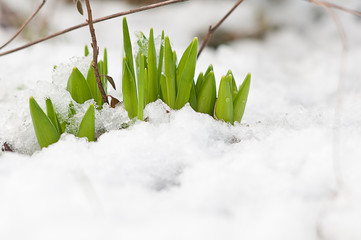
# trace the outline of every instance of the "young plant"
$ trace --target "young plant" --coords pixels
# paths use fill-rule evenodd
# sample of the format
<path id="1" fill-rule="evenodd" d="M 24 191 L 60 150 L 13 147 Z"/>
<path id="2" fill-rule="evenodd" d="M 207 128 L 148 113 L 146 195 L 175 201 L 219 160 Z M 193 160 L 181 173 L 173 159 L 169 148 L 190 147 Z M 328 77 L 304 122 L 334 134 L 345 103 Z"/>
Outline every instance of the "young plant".
<path id="1" fill-rule="evenodd" d="M 143 109 L 148 103 L 156 101 L 160 96 L 160 83 L 163 61 L 163 53 L 159 54 L 159 60 L 157 64 L 157 57 L 154 39 L 153 29 L 150 30 L 149 39 L 148 41 L 142 33 L 138 43 L 141 47 L 136 58 L 136 64 L 137 76 L 135 73 L 132 46 L 130 38 L 128 26 L 126 18 L 123 18 L 123 42 L 125 55 L 123 59 L 123 68 L 122 81 L 123 99 L 125 107 L 128 113 L 129 118 L 133 118 L 138 117 L 138 119 L 143 120 Z M 143 42 L 147 42 L 147 46 L 145 47 Z M 136 78 L 138 81 L 138 87 L 137 89 Z M 162 43 L 161 45 L 161 52 L 163 51 Z"/>
<path id="2" fill-rule="evenodd" d="M 90 64 L 86 79 L 83 75 L 75 66 L 72 72 L 68 79 L 67 90 L 71 95 L 74 101 L 81 104 L 90 99 L 94 99 L 99 109 L 104 103 L 96 79 L 94 69 L 91 64 Z M 105 93 L 107 93 L 107 82 L 110 81 L 114 87 L 113 81 L 108 75 L 107 77 L 108 72 L 107 57 L 107 51 L 108 50 L 104 49 L 104 56 L 103 61 L 98 61 L 98 68 L 101 75 L 101 79 L 102 83 Z M 89 54 L 88 46 L 85 46 L 85 57 Z"/>
<path id="3" fill-rule="evenodd" d="M 60 137 L 60 133 L 53 121 L 58 121 L 53 118 L 55 114 L 54 110 L 53 109 L 48 112 L 48 117 L 41 108 L 33 97 L 30 97 L 29 102 L 30 111 L 34 129 L 36 136 L 36 137 L 41 148 L 43 148 L 49 146 L 49 145 L 58 141 Z M 49 98 L 50 103 L 49 108 L 53 108 L 50 104 L 52 105 L 50 100 Z M 48 109 L 48 104 L 47 103 L 47 107 Z M 53 120 L 52 122 L 51 117 Z"/>
<path id="4" fill-rule="evenodd" d="M 94 106 L 95 105 L 91 104 L 85 114 L 82 120 L 77 133 L 77 137 L 81 137 L 79 138 L 85 137 L 89 140 L 87 141 L 95 141 L 95 111 Z"/>
<path id="5" fill-rule="evenodd" d="M 69 77 L 67 85 L 67 90 L 71 95 L 72 99 L 78 103 L 81 104 L 88 100 L 93 98 L 93 96 L 87 81 L 86 80 L 82 74 L 78 69 L 78 68 L 74 67 L 70 76 Z"/>
<path id="6" fill-rule="evenodd" d="M 236 83 L 234 79 L 233 74 L 229 71 L 226 76 L 223 76 L 220 83 L 218 97 L 216 104 L 216 108 L 215 113 L 216 118 L 232 124 L 236 121 L 241 122 L 244 113 L 249 91 L 251 78 L 251 74 L 248 74 L 243 82 L 237 91 Z"/>
<path id="7" fill-rule="evenodd" d="M 65 125 L 61 124 L 50 99 L 46 99 L 46 108 L 47 113 L 46 115 L 33 97 L 30 97 L 29 102 L 30 111 L 34 129 L 38 142 L 41 148 L 46 147 L 58 141 L 61 135 L 65 129 Z M 82 120 L 77 134 L 78 137 L 86 137 L 90 141 L 95 141 L 95 117 L 94 106 L 92 103 L 89 107 Z M 73 113 L 72 107 L 70 104 L 69 108 L 69 112 Z"/>
<path id="8" fill-rule="evenodd" d="M 158 63 L 157 62 L 157 55 L 155 46 L 153 29 L 150 29 L 149 40 L 142 33 L 138 42 L 140 49 L 136 58 L 136 65 L 137 75 L 135 75 L 132 48 L 126 17 L 123 20 L 123 39 L 125 55 L 123 62 L 122 86 L 124 104 L 130 118 L 138 116 L 139 120 L 143 120 L 143 109 L 148 103 L 153 102 L 160 98 L 173 109 L 181 109 L 188 101 L 195 110 L 197 107 L 197 99 L 195 91 L 194 76 L 196 64 L 198 44 L 197 38 L 194 39 L 185 51 L 178 65 L 176 62 L 176 53 L 172 51 L 171 45 L 168 37 L 164 37 L 164 32 L 162 32 L 162 42 L 160 48 Z M 138 88 L 137 90 L 136 77 L 138 80 Z M 163 60 L 164 62 L 164 73 L 163 70 Z"/>
<path id="9" fill-rule="evenodd" d="M 204 75 L 200 73 L 195 84 L 194 79 L 197 57 L 198 44 L 197 37 L 192 41 L 183 54 L 177 65 L 177 55 L 172 49 L 169 38 L 162 33 L 162 43 L 160 49 L 158 64 L 157 63 L 153 29 L 150 29 L 149 40 L 141 32 L 138 42 L 140 49 L 136 58 L 136 69 L 134 65 L 132 47 L 126 17 L 123 20 L 123 32 L 125 57 L 123 59 L 123 73 L 122 77 L 123 89 L 122 87 L 124 104 L 130 118 L 134 118 L 138 116 L 138 119 L 143 120 L 143 109 L 149 102 L 153 102 L 159 98 L 171 108 L 176 110 L 181 108 L 188 102 L 195 111 L 208 114 L 224 121 L 232 124 L 236 121 L 240 122 L 243 116 L 250 86 L 250 75 L 248 75 L 238 90 L 232 71 L 228 71 L 226 76 L 222 77 L 219 88 L 217 101 L 216 82 L 212 65 L 209 66 Z"/>
<path id="10" fill-rule="evenodd" d="M 200 73 L 198 78 L 197 81 L 196 89 L 197 101 L 197 111 L 201 113 L 205 113 L 211 115 L 209 116 L 213 116 L 216 99 L 216 82 L 214 74 L 212 65 L 211 64 L 203 77 L 203 73 Z"/>

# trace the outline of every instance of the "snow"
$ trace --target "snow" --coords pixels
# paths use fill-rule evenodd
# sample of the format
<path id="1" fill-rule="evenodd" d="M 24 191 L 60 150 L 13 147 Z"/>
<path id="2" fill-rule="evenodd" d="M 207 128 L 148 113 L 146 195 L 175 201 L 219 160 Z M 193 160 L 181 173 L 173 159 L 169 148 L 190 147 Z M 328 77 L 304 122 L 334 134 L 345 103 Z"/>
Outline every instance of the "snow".
<path id="1" fill-rule="evenodd" d="M 340 89 L 341 44 L 335 24 L 323 10 L 302 1 L 282 1 L 270 3 L 263 1 L 245 1 L 224 24 L 223 28 L 235 31 L 250 31 L 258 26 L 255 11 L 262 11 L 267 22 L 279 30 L 268 31 L 264 39 L 244 39 L 213 49 L 206 49 L 199 59 L 197 72 L 203 71 L 212 62 L 219 85 L 221 75 L 231 68 L 239 85 L 248 72 L 252 73 L 251 88 L 243 122 L 232 126 L 193 111 L 189 105 L 178 111 L 171 110 L 160 101 L 148 105 L 144 111 L 148 121 L 137 121 L 127 129 L 122 126 L 129 121 L 125 109 L 104 107 L 96 116 L 96 129 L 107 131 L 91 144 L 70 134 L 63 134 L 59 142 L 41 150 L 37 144 L 28 109 L 28 96 L 34 96 L 42 107 L 46 96 L 51 96 L 57 111 L 65 112 L 72 98 L 64 89 L 68 74 L 75 63 L 84 73 L 90 59 L 80 58 L 85 43 L 89 44 L 89 34 L 85 29 L 7 56 L 0 57 L 0 145 L 8 141 L 17 151 L 0 153 L 0 239 L 183 239 L 311 240 L 315 239 L 346 240 L 361 240 L 360 173 L 361 112 L 360 77 L 359 67 L 361 51 L 360 19 L 345 13 L 337 12 L 346 31 L 348 46 Z M 232 5 L 232 1 L 204 1 L 188 1 L 174 6 L 129 16 L 128 20 L 130 31 L 146 31 L 153 26 L 159 35 L 163 28 L 177 51 L 183 51 L 191 39 L 216 21 Z M 122 45 L 121 34 L 121 19 L 95 25 L 101 49 L 108 47 L 110 75 L 116 80 L 118 90 L 110 92 L 121 99 L 120 82 Z M 59 2 L 55 17 L 64 16 L 64 25 L 50 17 L 51 28 L 59 30 L 83 19 Z M 104 3 L 93 2 L 94 14 L 100 16 L 131 8 L 126 3 L 112 2 Z M 361 9 L 357 0 L 336 1 L 332 2 L 351 8 Z M 83 106 L 76 105 L 79 117 L 74 122 L 75 129 L 91 100 Z M 198 21 L 189 18 L 189 13 L 200 13 L 203 17 Z M 4 42 L 11 33 L 1 30 L 0 42 Z M 19 38 L 12 46 L 25 42 Z M 318 22 L 311 16 L 319 16 Z"/>

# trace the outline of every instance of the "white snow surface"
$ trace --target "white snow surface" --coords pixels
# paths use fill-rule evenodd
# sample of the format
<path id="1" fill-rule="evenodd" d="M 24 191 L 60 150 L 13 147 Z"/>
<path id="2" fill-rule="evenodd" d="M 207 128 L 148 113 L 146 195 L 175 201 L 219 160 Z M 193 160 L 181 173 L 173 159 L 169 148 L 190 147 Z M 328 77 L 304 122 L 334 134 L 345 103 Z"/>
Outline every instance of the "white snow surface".
<path id="1" fill-rule="evenodd" d="M 121 106 L 114 109 L 107 107 L 96 113 L 96 128 L 106 132 L 95 142 L 89 143 L 70 134 L 63 134 L 59 142 L 41 150 L 37 144 L 28 108 L 29 95 L 34 97 L 44 107 L 44 99 L 50 96 L 57 111 L 66 112 L 71 98 L 64 88 L 70 70 L 75 64 L 84 72 L 91 59 L 81 57 L 84 45 L 90 41 L 88 30 L 83 29 L 19 52 L 0 58 L 0 145 L 8 141 L 17 152 L 0 152 L 0 239 L 8 240 L 17 239 L 39 240 L 48 239 L 95 240 L 99 239 L 216 240 L 319 240 L 361 240 L 361 146 L 361 64 L 361 19 L 346 13 L 336 12 L 346 32 L 348 50 L 342 56 L 342 44 L 333 20 L 324 10 L 303 1 L 245 1 L 221 27 L 233 31 L 247 32 L 257 28 L 257 14 L 262 12 L 265 21 L 279 27 L 267 33 L 263 39 L 242 39 L 214 49 L 206 48 L 198 60 L 197 72 L 204 71 L 209 64 L 213 64 L 218 84 L 222 74 L 231 68 L 239 85 L 248 72 L 252 73 L 251 89 L 243 122 L 234 126 L 215 120 L 207 115 L 196 113 L 188 105 L 178 111 L 171 110 L 160 100 L 145 107 L 146 122 L 137 121 L 128 128 L 121 129 L 123 123 L 128 122 L 127 114 Z M 131 31 L 148 31 L 152 26 L 159 35 L 162 29 L 169 35 L 175 49 L 183 51 L 192 38 L 216 22 L 232 5 L 234 1 L 204 1 L 193 1 L 129 16 L 128 21 Z M 122 48 L 121 18 L 95 25 L 100 48 L 107 47 L 109 55 L 109 73 L 116 81 L 118 91 L 110 91 L 115 96 L 122 98 L 120 81 Z M 84 20 L 73 8 L 59 3 L 49 19 L 51 30 L 56 31 Z M 134 7 L 118 1 L 93 2 L 94 15 L 101 16 Z M 361 6 L 358 0 L 334 0 L 333 3 L 360 10 Z M 75 129 L 90 102 L 77 107 L 79 114 L 72 127 Z M 0 42 L 5 42 L 15 30 L 0 30 Z M 25 40 L 18 39 L 8 48 L 23 44 Z M 24 6 L 23 14 L 31 14 L 31 8 Z M 13 4 L 21 6 L 22 0 L 9 1 Z"/>

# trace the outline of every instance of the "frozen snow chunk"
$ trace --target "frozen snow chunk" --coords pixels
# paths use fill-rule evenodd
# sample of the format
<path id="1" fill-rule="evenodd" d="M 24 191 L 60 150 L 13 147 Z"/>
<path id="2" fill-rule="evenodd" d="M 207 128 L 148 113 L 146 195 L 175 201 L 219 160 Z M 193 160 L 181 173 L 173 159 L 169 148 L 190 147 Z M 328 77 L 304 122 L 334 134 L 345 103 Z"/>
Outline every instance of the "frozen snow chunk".
<path id="1" fill-rule="evenodd" d="M 170 113 L 174 111 L 165 103 L 162 100 L 158 99 L 157 101 L 150 103 L 145 107 L 144 112 L 144 119 L 147 119 L 148 122 L 155 124 L 169 122 L 170 117 Z"/>
<path id="2" fill-rule="evenodd" d="M 92 59 L 90 55 L 89 56 L 83 57 L 75 57 L 71 58 L 68 62 L 60 64 L 54 68 L 52 78 L 52 82 L 56 85 L 62 88 L 66 89 L 68 79 L 74 67 L 77 67 L 82 74 L 86 78 Z"/>
<path id="3" fill-rule="evenodd" d="M 95 124 L 96 132 L 97 133 L 102 133 L 107 132 L 113 130 L 117 130 L 123 128 L 124 124 L 130 121 L 127 111 L 122 107 L 111 108 L 108 104 L 104 104 L 102 109 L 98 111 L 95 112 L 96 120 Z"/>

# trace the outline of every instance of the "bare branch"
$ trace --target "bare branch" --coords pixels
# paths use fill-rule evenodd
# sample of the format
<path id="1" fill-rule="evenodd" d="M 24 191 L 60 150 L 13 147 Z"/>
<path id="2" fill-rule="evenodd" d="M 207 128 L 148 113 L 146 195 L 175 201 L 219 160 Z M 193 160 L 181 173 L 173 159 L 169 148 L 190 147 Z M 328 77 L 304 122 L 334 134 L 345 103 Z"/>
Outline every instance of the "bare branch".
<path id="1" fill-rule="evenodd" d="M 188 1 L 186 0 L 170 0 L 163 2 L 149 5 L 130 10 L 117 13 L 93 20 L 93 24 L 101 22 L 115 18 L 144 11 L 176 3 Z M 16 48 L 10 50 L 5 52 L 0 53 L 0 56 L 2 56 L 21 50 L 37 44 L 42 42 L 56 37 L 72 31 L 83 27 L 88 26 L 88 23 L 82 23 L 55 33 L 48 36 Z"/>
<path id="2" fill-rule="evenodd" d="M 361 17 L 361 12 L 359 11 L 354 10 L 342 7 L 338 5 L 331 3 L 323 1 L 317 1 L 309 0 L 305 0 L 305 1 L 313 3 L 317 5 L 323 6 L 325 7 L 337 9 L 354 15 Z"/>
<path id="3" fill-rule="evenodd" d="M 204 39 L 200 48 L 198 52 L 197 57 L 198 58 L 203 50 L 208 44 L 214 33 L 219 27 L 230 15 L 244 0 L 238 0 L 238 1 L 226 15 L 213 27 L 211 26 L 209 26 L 208 32 Z"/>
<path id="4" fill-rule="evenodd" d="M 97 56 L 98 58 L 98 48 L 97 43 L 94 26 L 93 25 L 92 12 L 89 0 L 85 0 L 88 16 L 88 18 L 87 23 L 88 23 L 92 41 L 92 43 L 91 45 L 93 49 L 93 59 L 92 66 L 94 69 L 95 76 L 98 86 L 101 95 L 104 103 L 108 103 L 108 100 L 105 92 L 103 87 L 99 72 L 98 65 Z"/>
<path id="5" fill-rule="evenodd" d="M 338 185 L 339 189 L 343 189 L 345 185 L 340 164 L 339 143 L 340 145 L 340 131 L 339 129 L 341 120 L 340 115 L 341 115 L 342 101 L 342 91 L 344 79 L 346 63 L 346 53 L 348 48 L 346 35 L 343 27 L 339 19 L 334 12 L 332 8 L 334 8 L 333 4 L 326 3 L 318 0 L 306 0 L 315 4 L 323 7 L 330 14 L 334 21 L 338 31 L 342 44 L 342 55 L 341 59 L 339 76 L 336 106 L 335 114 L 334 119 L 334 124 L 335 126 L 333 132 L 333 168 L 337 185 Z"/>
<path id="6" fill-rule="evenodd" d="M 17 37 L 28 24 L 37 14 L 44 5 L 46 1 L 47 0 L 43 0 L 42 2 L 35 11 L 24 23 L 18 30 L 14 35 L 14 36 L 10 38 L 7 42 L 0 47 L 0 50 L 7 46 L 10 43 Z"/>

